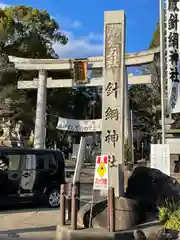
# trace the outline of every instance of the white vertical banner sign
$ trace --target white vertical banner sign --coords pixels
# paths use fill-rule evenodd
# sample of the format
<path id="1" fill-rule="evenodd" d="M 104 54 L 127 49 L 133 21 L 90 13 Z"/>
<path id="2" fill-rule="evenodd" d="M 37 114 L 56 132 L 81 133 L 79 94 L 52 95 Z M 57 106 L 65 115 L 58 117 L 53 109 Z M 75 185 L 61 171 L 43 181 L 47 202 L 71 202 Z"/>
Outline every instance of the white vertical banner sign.
<path id="1" fill-rule="evenodd" d="M 168 175 L 170 175 L 170 149 L 169 144 L 151 144 L 151 160 L 150 165 L 151 163 L 151 168 L 154 168 L 159 170 L 164 173 Z"/>
<path id="2" fill-rule="evenodd" d="M 80 182 L 80 176 L 84 161 L 84 157 L 85 149 L 86 141 L 85 137 L 81 137 L 78 151 L 76 164 L 75 169 L 73 180 L 73 185 L 74 185 L 78 182 Z"/>
<path id="3" fill-rule="evenodd" d="M 179 69 L 179 44 L 180 38 L 179 34 L 180 30 L 180 21 L 179 23 L 180 15 L 180 7 L 179 0 L 167 0 L 166 3 L 166 30 L 165 28 L 166 36 L 166 57 L 167 79 L 167 109 L 168 113 L 175 113 L 180 112 L 180 86 L 179 80 L 180 82 Z"/>

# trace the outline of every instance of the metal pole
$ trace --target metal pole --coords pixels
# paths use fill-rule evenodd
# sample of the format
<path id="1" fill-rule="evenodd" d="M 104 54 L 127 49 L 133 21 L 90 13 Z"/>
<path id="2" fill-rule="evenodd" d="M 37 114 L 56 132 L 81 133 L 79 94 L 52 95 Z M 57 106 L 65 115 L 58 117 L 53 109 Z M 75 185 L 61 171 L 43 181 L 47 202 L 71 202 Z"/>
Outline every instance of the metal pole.
<path id="1" fill-rule="evenodd" d="M 141 146 L 142 146 L 141 155 L 142 155 L 141 159 L 144 160 L 144 143 L 142 141 Z"/>
<path id="2" fill-rule="evenodd" d="M 134 147 L 133 140 L 134 136 L 133 129 L 133 112 L 131 109 L 130 113 L 131 121 L 131 131 L 132 145 L 132 151 L 131 149 L 132 157 L 132 162 L 134 165 Z"/>
<path id="3" fill-rule="evenodd" d="M 96 91 L 95 87 L 93 90 L 93 119 L 95 119 L 95 110 L 97 98 Z M 93 134 L 93 144 L 95 147 L 96 143 L 96 130 Z"/>
<path id="4" fill-rule="evenodd" d="M 76 202 L 77 210 L 78 212 L 80 208 L 80 185 L 81 187 L 80 181 L 79 181 L 75 183 L 76 187 L 76 192 L 77 190 L 76 194 L 76 198 L 77 204 Z"/>
<path id="5" fill-rule="evenodd" d="M 60 188 L 60 224 L 61 226 L 65 225 L 65 186 L 63 183 Z"/>
<path id="6" fill-rule="evenodd" d="M 76 230 L 77 228 L 77 202 L 76 198 L 77 192 L 77 188 L 78 187 L 74 186 L 72 188 L 72 195 L 71 210 L 71 226 L 72 230 Z"/>
<path id="7" fill-rule="evenodd" d="M 164 0 L 159 0 L 160 16 L 160 65 L 161 89 L 161 115 L 162 133 L 162 144 L 165 144 L 165 91 L 165 77 L 164 70 L 165 72 L 164 63 L 165 58 L 164 47 Z"/>
<path id="8" fill-rule="evenodd" d="M 89 228 L 93 227 L 92 226 L 92 220 L 93 214 L 94 200 L 94 189 L 93 187 L 92 196 L 90 209 L 89 222 Z M 108 226 L 109 226 L 109 225 L 108 224 Z"/>
<path id="9" fill-rule="evenodd" d="M 115 201 L 114 188 L 112 187 L 111 186 L 108 190 L 108 208 L 109 214 L 108 212 L 109 220 L 109 232 L 115 232 Z"/>
<path id="10" fill-rule="evenodd" d="M 68 183 L 68 192 L 67 196 L 68 194 L 67 203 L 67 220 L 71 220 L 71 204 L 72 190 L 72 183 Z"/>

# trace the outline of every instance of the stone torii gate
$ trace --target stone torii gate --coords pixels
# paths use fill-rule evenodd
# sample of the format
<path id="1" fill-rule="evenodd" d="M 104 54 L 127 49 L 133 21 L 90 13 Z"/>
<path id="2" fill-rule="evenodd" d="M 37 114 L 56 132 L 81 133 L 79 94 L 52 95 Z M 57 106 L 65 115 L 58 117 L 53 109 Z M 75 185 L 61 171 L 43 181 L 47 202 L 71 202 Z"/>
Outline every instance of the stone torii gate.
<path id="1" fill-rule="evenodd" d="M 94 87 L 103 86 L 102 120 L 102 154 L 106 154 L 111 155 L 110 182 L 109 184 L 115 188 L 115 195 L 118 197 L 123 195 L 124 185 L 122 181 L 123 180 L 124 164 L 124 128 L 127 133 L 129 126 L 128 92 L 127 84 L 151 84 L 151 75 L 131 76 L 127 76 L 126 68 L 132 66 L 137 66 L 154 62 L 153 61 L 154 55 L 159 52 L 159 48 L 143 52 L 129 54 L 125 54 L 125 18 L 124 11 L 107 11 L 104 16 L 104 57 L 94 57 L 83 60 L 78 60 L 82 63 L 84 60 L 86 64 L 80 66 L 91 66 L 92 72 L 92 78 L 88 80 L 87 73 L 85 74 L 84 81 L 77 79 L 74 82 L 74 78 L 68 79 L 53 79 L 47 77 L 47 72 L 55 70 L 62 71 L 64 70 L 75 71 L 76 74 L 77 66 L 77 59 L 32 59 L 20 58 L 9 56 L 9 60 L 13 63 L 16 69 L 30 71 L 37 70 L 39 73 L 38 79 L 31 79 L 28 81 L 18 81 L 18 89 L 37 89 L 37 102 L 35 130 L 34 148 L 43 148 L 45 140 L 46 112 L 46 96 L 47 88 L 88 87 Z M 114 118 L 111 114 L 106 114 L 109 111 L 116 113 Z M 102 75 L 100 70 L 104 70 Z"/>
<path id="2" fill-rule="evenodd" d="M 93 57 L 87 59 L 87 64 L 91 66 L 92 71 L 92 75 L 96 76 L 89 79 L 87 83 L 76 83 L 79 81 L 74 81 L 74 79 L 54 79 L 47 77 L 47 71 L 60 70 L 58 71 L 68 70 L 70 71 L 74 69 L 75 61 L 74 59 L 33 59 L 21 58 L 10 56 L 9 57 L 10 62 L 14 63 L 15 68 L 19 70 L 23 70 L 30 71 L 36 70 L 40 73 L 38 77 L 31 80 L 23 80 L 18 82 L 18 89 L 37 89 L 37 105 L 35 133 L 35 137 L 34 146 L 38 148 L 43 148 L 45 135 L 44 127 L 46 124 L 46 119 L 44 118 L 46 110 L 46 94 L 47 88 L 63 88 L 86 87 L 96 87 L 103 86 L 104 80 L 104 76 L 102 76 L 99 70 L 103 68 L 104 64 L 104 57 Z M 144 52 L 135 53 L 129 54 L 125 54 L 125 63 L 126 67 L 137 66 L 153 62 L 154 56 L 158 51 L 159 53 L 159 48 L 158 48 Z M 144 75 L 136 76 L 128 75 L 128 84 L 151 84 L 151 75 Z"/>

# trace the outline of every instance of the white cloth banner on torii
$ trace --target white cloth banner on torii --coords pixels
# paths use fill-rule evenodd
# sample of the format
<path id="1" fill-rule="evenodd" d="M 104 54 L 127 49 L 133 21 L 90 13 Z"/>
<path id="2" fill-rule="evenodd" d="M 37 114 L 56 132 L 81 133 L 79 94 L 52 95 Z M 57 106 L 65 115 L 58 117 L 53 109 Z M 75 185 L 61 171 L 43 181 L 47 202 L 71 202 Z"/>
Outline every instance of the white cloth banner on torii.
<path id="1" fill-rule="evenodd" d="M 102 128 L 102 119 L 85 120 L 81 120 L 73 119 L 63 118 L 59 117 L 56 129 L 64 131 L 79 132 L 100 132 Z"/>
<path id="2" fill-rule="evenodd" d="M 63 131 L 76 132 L 101 132 L 102 130 L 102 119 L 82 120 L 72 119 L 71 119 L 59 117 L 58 119 L 58 123 L 57 124 L 56 129 Z M 126 122 L 125 132 L 125 136 L 128 137 L 128 127 Z"/>

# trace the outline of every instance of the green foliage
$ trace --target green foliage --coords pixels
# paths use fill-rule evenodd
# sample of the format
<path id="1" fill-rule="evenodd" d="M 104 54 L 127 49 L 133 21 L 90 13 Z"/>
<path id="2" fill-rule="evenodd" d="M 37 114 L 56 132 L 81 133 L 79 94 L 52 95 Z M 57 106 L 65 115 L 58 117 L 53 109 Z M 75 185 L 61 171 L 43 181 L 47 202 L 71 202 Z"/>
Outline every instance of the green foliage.
<path id="1" fill-rule="evenodd" d="M 159 209 L 158 217 L 161 222 L 165 223 L 169 220 L 170 216 L 170 212 L 168 208 L 164 206 L 160 208 Z"/>
<path id="2" fill-rule="evenodd" d="M 48 12 L 44 10 L 41 11 L 35 8 L 19 5 L 21 6 L 8 7 L 4 9 L 0 9 L 0 54 L 1 53 L 18 57 L 33 58 L 56 58 L 57 56 L 53 48 L 53 43 L 66 44 L 68 40 L 66 36 L 60 32 L 59 26 L 54 19 L 52 19 Z M 35 119 L 36 99 L 37 91 L 33 90 L 21 90 L 17 89 L 17 81 L 21 79 L 26 80 L 30 80 L 37 76 L 37 71 L 16 71 L 16 73 L 0 73 L 0 103 L 3 103 L 6 98 L 11 99 L 11 105 L 17 115 L 17 119 L 22 119 L 29 128 L 33 128 L 34 120 Z M 65 97 L 66 93 L 65 90 L 61 97 Z M 58 93 L 54 102 L 59 98 Z M 50 99 L 50 106 L 51 104 L 51 97 Z"/>
<path id="3" fill-rule="evenodd" d="M 59 26 L 54 19 L 50 16 L 48 12 L 44 10 L 41 11 L 35 8 L 23 6 L 16 6 L 14 7 L 8 7 L 4 9 L 0 9 L 0 53 L 18 57 L 31 58 L 56 58 L 58 57 L 53 48 L 53 43 L 66 44 L 68 40 L 66 36 L 61 33 Z M 47 98 L 47 138 L 51 140 L 57 140 L 59 143 L 59 137 L 65 133 L 56 130 L 57 116 L 59 116 L 79 119 L 100 118 L 101 116 L 101 98 L 96 99 L 95 106 L 91 106 L 89 103 L 92 99 L 94 90 L 90 88 L 86 89 L 71 89 L 48 89 Z M 26 126 L 33 129 L 36 107 L 36 100 L 37 90 L 21 90 L 17 89 L 17 81 L 21 79 L 26 80 L 30 80 L 37 77 L 37 71 L 16 71 L 16 73 L 0 73 L 0 103 L 3 103 L 4 99 L 8 98 L 11 99 L 12 106 L 18 114 L 18 119 L 23 120 Z M 60 78 L 65 79 L 72 78 L 71 73 L 65 71 L 60 73 L 55 71 L 51 72 L 48 72 L 48 76 L 55 79 Z"/>
<path id="4" fill-rule="evenodd" d="M 165 228 L 180 231 L 180 202 L 176 203 L 173 202 L 169 203 L 166 202 L 165 205 L 159 208 L 159 212 L 158 216 L 159 220 L 163 223 Z"/>
<path id="5" fill-rule="evenodd" d="M 39 58 L 46 58 L 57 57 L 51 45 L 55 42 L 66 44 L 68 40 L 66 36 L 62 34 L 59 30 L 59 26 L 54 19 L 53 20 L 45 9 L 41 11 L 35 8 L 23 6 L 17 6 L 13 7 L 10 7 L 0 10 L 0 41 L 1 51 L 8 54 L 20 57 Z"/>
<path id="6" fill-rule="evenodd" d="M 137 70 L 139 70 L 141 74 L 145 75 L 147 74 L 151 74 L 152 78 L 152 84 L 150 85 L 146 84 L 138 85 L 132 85 L 129 89 L 129 95 L 131 108 L 134 112 L 136 122 L 134 123 L 138 128 L 139 129 L 148 134 L 152 135 L 156 135 L 156 131 L 160 126 L 159 122 L 160 118 L 161 118 L 159 108 L 160 110 L 160 78 L 159 59 L 159 55 L 157 54 L 154 59 L 153 63 L 148 65 L 142 66 Z M 159 46 L 160 39 L 159 30 L 159 24 L 157 24 L 156 29 L 153 35 L 153 38 L 149 46 L 149 49 L 151 49 Z"/>
<path id="7" fill-rule="evenodd" d="M 180 211 L 177 212 L 174 213 L 174 215 L 173 213 L 170 219 L 164 224 L 165 228 L 170 229 L 171 229 L 175 230 L 180 231 Z"/>
<path id="8" fill-rule="evenodd" d="M 154 91 L 153 87 L 148 85 L 143 84 L 141 85 L 133 85 L 129 88 L 129 92 L 130 106 L 133 111 L 134 115 L 134 124 L 138 129 L 143 131 L 143 132 L 151 135 L 154 133 L 154 129 L 160 127 L 159 122 L 160 112 L 157 112 L 156 108 L 159 104 L 158 98 L 153 97 Z"/>
<path id="9" fill-rule="evenodd" d="M 156 48 L 154 47 L 159 47 L 160 45 L 160 31 L 159 22 L 156 27 L 156 29 L 153 35 L 153 39 L 149 46 L 149 49 Z"/>

